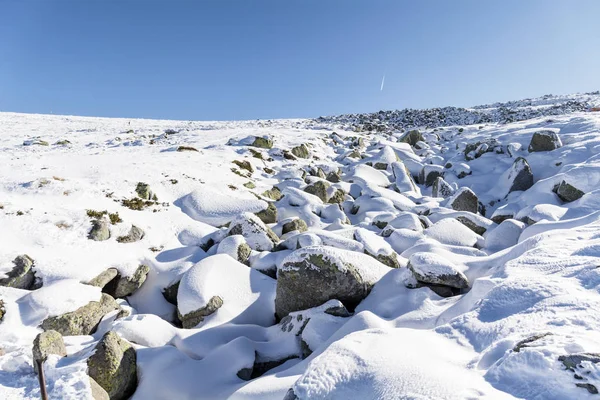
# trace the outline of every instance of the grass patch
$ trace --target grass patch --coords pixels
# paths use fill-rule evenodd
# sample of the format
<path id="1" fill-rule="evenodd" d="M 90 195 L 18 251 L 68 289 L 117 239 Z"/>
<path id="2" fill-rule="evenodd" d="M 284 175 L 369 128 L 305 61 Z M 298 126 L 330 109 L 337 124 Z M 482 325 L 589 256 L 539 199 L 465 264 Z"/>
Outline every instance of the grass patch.
<path id="1" fill-rule="evenodd" d="M 123 206 L 133 210 L 141 211 L 147 207 L 155 205 L 156 203 L 155 201 L 145 200 L 135 197 L 137 198 L 128 199 L 124 199 L 120 202 Z"/>

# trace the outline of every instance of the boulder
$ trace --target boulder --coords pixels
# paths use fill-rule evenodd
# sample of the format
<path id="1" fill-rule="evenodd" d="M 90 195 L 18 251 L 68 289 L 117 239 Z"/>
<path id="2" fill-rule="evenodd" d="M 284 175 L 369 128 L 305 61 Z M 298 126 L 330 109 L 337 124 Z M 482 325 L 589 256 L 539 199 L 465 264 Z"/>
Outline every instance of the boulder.
<path id="1" fill-rule="evenodd" d="M 262 251 L 271 251 L 275 245 L 280 241 L 276 234 L 261 221 L 256 215 L 246 212 L 238 216 L 232 220 L 227 234 L 228 236 L 237 235 L 242 235 L 248 244 L 253 250 Z"/>
<path id="2" fill-rule="evenodd" d="M 227 237 L 220 242 L 217 248 L 217 254 L 226 254 L 230 256 L 241 263 L 246 264 L 250 255 L 252 250 L 245 241 L 243 236 L 239 235 L 235 235 Z"/>
<path id="3" fill-rule="evenodd" d="M 348 309 L 353 310 L 359 302 L 367 296 L 375 283 L 386 273 L 391 269 L 368 255 L 356 252 L 324 246 L 311 246 L 294 251 L 284 259 L 278 273 L 275 304 L 277 317 L 282 318 L 292 311 L 298 311 L 318 306 L 331 299 L 340 300 Z"/>
<path id="4" fill-rule="evenodd" d="M 274 203 L 273 202 L 269 202 L 267 208 L 264 210 L 260 211 L 254 214 L 264 223 L 267 224 L 276 223 L 277 221 L 277 209 Z"/>
<path id="5" fill-rule="evenodd" d="M 253 142 L 252 142 L 251 146 L 259 148 L 270 149 L 273 147 L 273 142 L 271 139 L 263 137 L 255 137 Z"/>
<path id="6" fill-rule="evenodd" d="M 526 159 L 522 157 L 518 157 L 514 162 L 511 167 L 508 174 L 509 189 L 508 193 L 515 191 L 524 191 L 528 189 L 533 186 L 534 180 L 532 172 L 530 166 Z"/>
<path id="7" fill-rule="evenodd" d="M 437 165 L 424 165 L 419 175 L 419 182 L 427 187 L 432 186 L 435 181 L 438 177 L 443 177 L 444 171 L 444 167 Z"/>
<path id="8" fill-rule="evenodd" d="M 549 130 L 543 130 L 534 133 L 531 140 L 527 150 L 531 153 L 532 152 L 551 151 L 556 149 L 562 147 L 562 143 L 556 132 Z"/>
<path id="9" fill-rule="evenodd" d="M 341 176 L 339 172 L 337 171 L 332 171 L 326 175 L 326 180 L 333 183 L 337 183 L 341 181 Z"/>
<path id="10" fill-rule="evenodd" d="M 64 358 L 67 354 L 66 348 L 62 336 L 59 332 L 52 330 L 48 330 L 37 335 L 34 340 L 32 349 L 34 364 L 34 368 L 38 373 L 37 363 L 34 361 L 39 361 L 43 362 L 46 361 L 47 357 L 52 354 L 57 355 Z"/>
<path id="11" fill-rule="evenodd" d="M 417 281 L 426 284 L 439 285 L 459 289 L 465 289 L 469 287 L 469 282 L 465 275 L 453 264 L 444 257 L 434 253 L 426 253 L 420 252 L 411 255 L 408 262 L 408 266 Z"/>
<path id="12" fill-rule="evenodd" d="M 328 200 L 327 202 L 331 204 L 340 204 L 345 200 L 346 196 L 346 192 L 342 189 L 336 189 L 336 190 Z"/>
<path id="13" fill-rule="evenodd" d="M 453 195 L 455 192 L 454 188 L 448 183 L 440 176 L 435 179 L 435 180 L 432 186 L 432 196 L 435 197 L 447 198 Z"/>
<path id="14" fill-rule="evenodd" d="M 33 288 L 35 283 L 35 276 L 33 271 L 34 261 L 32 258 L 27 255 L 18 255 L 13 261 L 14 266 L 10 271 L 6 272 L 6 278 L 0 279 L 0 286 L 3 286 L 21 289 L 29 290 Z"/>
<path id="15" fill-rule="evenodd" d="M 458 190 L 448 201 L 447 203 L 449 207 L 457 211 L 466 211 L 474 213 L 478 213 L 478 198 L 474 192 L 470 188 L 463 187 Z"/>
<path id="16" fill-rule="evenodd" d="M 399 140 L 400 142 L 407 143 L 412 146 L 414 146 L 420 141 L 425 141 L 425 140 L 419 130 L 410 130 Z"/>
<path id="17" fill-rule="evenodd" d="M 123 277 L 119 275 L 118 277 L 112 280 L 104 287 L 103 291 L 115 298 L 123 298 L 132 294 L 140 288 L 145 281 L 150 269 L 147 265 L 139 265 L 135 272 L 131 276 Z"/>
<path id="18" fill-rule="evenodd" d="M 563 180 L 555 189 L 555 191 L 559 198 L 564 202 L 571 202 L 577 200 L 582 197 L 585 193 L 574 186 L 570 184 Z"/>
<path id="19" fill-rule="evenodd" d="M 135 191 L 138 196 L 139 197 L 144 200 L 152 200 L 156 197 L 151 190 L 149 184 L 143 182 L 139 182 L 136 187 Z"/>
<path id="20" fill-rule="evenodd" d="M 299 158 L 309 158 L 310 155 L 308 147 L 304 144 L 295 147 L 291 149 L 291 153 L 295 156 Z"/>
<path id="21" fill-rule="evenodd" d="M 54 330 L 65 336 L 89 335 L 95 332 L 97 326 L 103 317 L 110 312 L 119 309 L 119 305 L 116 302 L 113 297 L 104 292 L 99 302 L 93 301 L 81 307 L 74 311 L 57 316 L 48 317 L 42 322 L 41 327 L 44 331 Z"/>
<path id="22" fill-rule="evenodd" d="M 110 238 L 109 222 L 106 218 L 102 218 L 97 220 L 92 221 L 92 227 L 88 235 L 88 239 L 96 241 L 104 241 Z"/>
<path id="23" fill-rule="evenodd" d="M 143 238 L 145 234 L 143 230 L 140 228 L 134 225 L 133 224 L 130 230 L 127 235 L 117 237 L 117 242 L 122 243 L 131 243 L 139 241 Z"/>
<path id="24" fill-rule="evenodd" d="M 502 152 L 500 143 L 495 139 L 488 139 L 467 144 L 464 151 L 465 159 L 468 161 L 481 157 L 484 154 L 488 152 L 493 152 L 495 151 Z"/>
<path id="25" fill-rule="evenodd" d="M 280 200 L 283 196 L 281 192 L 277 187 L 273 187 L 273 188 L 266 191 L 262 193 L 262 196 L 266 197 L 275 201 L 276 201 Z"/>
<path id="26" fill-rule="evenodd" d="M 304 220 L 298 218 L 284 224 L 283 223 L 282 230 L 282 234 L 285 234 L 294 231 L 304 232 L 308 230 L 308 226 Z"/>
<path id="27" fill-rule="evenodd" d="M 124 400 L 130 398 L 136 390 L 137 384 L 137 360 L 135 350 L 131 344 L 124 340 L 115 332 L 109 331 L 102 338 L 95 347 L 95 353 L 87 360 L 89 376 L 101 387 L 107 392 L 111 400 Z"/>
<path id="28" fill-rule="evenodd" d="M 304 190 L 306 192 L 310 194 L 312 194 L 318 197 L 322 200 L 323 203 L 326 203 L 328 199 L 327 196 L 327 189 L 328 189 L 330 185 L 328 182 L 324 181 L 317 181 L 312 184 L 307 186 Z"/>

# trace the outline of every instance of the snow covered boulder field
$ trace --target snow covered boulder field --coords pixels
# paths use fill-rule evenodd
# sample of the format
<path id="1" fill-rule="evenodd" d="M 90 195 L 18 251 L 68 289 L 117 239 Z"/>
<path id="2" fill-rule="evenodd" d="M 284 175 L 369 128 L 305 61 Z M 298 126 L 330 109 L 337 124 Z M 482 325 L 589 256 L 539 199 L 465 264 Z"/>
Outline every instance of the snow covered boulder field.
<path id="1" fill-rule="evenodd" d="M 600 113 L 589 111 L 600 105 L 600 92 L 567 96 L 553 96 L 473 107 L 394 111 L 299 120 L 219 122 L 137 120 L 0 113 L 0 399 L 40 399 L 37 362 L 42 362 L 49 399 L 247 399 L 600 399 Z"/>

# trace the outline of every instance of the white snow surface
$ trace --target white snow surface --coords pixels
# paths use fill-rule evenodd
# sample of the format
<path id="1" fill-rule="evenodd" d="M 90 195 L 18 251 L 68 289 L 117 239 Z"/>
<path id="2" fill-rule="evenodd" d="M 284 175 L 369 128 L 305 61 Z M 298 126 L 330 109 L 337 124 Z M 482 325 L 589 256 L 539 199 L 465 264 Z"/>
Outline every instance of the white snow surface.
<path id="1" fill-rule="evenodd" d="M 575 384 L 588 384 L 600 389 L 600 363 L 584 362 L 573 371 L 567 370 L 558 357 L 578 353 L 600 353 L 600 115 L 589 110 L 600 105 L 600 93 L 554 96 L 462 109 L 410 110 L 299 120 L 211 122 L 138 120 L 0 113 L 0 272 L 9 272 L 17 255 L 27 254 L 35 261 L 33 270 L 41 288 L 29 290 L 0 286 L 4 315 L 0 323 L 0 399 L 39 399 L 40 393 L 30 348 L 44 318 L 72 311 L 100 297 L 100 289 L 83 284 L 112 266 L 128 277 L 141 263 L 151 268 L 145 282 L 134 294 L 118 301 L 132 315 L 116 319 L 116 311 L 106 316 L 93 335 L 65 337 L 67 358 L 50 357 L 44 365 L 50 398 L 91 400 L 86 361 L 103 333 L 112 329 L 136 347 L 139 384 L 133 399 L 282 399 L 291 389 L 299 399 L 434 399 L 593 399 L 598 396 Z M 277 322 L 274 315 L 277 280 L 260 272 L 273 273 L 290 260 L 299 261 L 313 252 L 356 264 L 375 286 L 351 314 L 339 314 L 342 304 L 334 299 L 319 307 L 293 313 Z M 244 213 L 255 213 L 267 207 L 263 193 L 277 185 L 284 197 L 276 201 L 277 222 L 266 224 L 280 235 L 284 219 L 303 218 L 309 231 L 284 235 L 273 251 L 253 251 L 247 267 L 231 257 L 241 237 L 227 238 L 227 224 Z M 443 166 L 444 179 L 452 186 L 472 189 L 486 210 L 481 216 L 451 210 L 423 184 L 412 185 L 399 159 L 415 180 L 425 165 Z M 444 298 L 417 284 L 405 261 L 409 258 L 422 260 L 422 267 L 434 275 L 453 265 L 469 280 L 469 289 L 460 295 Z M 165 300 L 161 291 L 179 280 L 179 311 L 185 313 L 203 307 L 212 296 L 222 296 L 224 305 L 193 329 L 177 328 L 176 307 Z M 304 191 L 318 167 L 327 173 L 340 169 L 342 181 L 331 185 L 347 192 L 341 204 L 327 204 Z M 122 220 L 109 227 L 111 238 L 98 242 L 87 239 L 92 222 L 86 210 L 117 212 Z M 529 190 L 508 193 L 507 180 L 516 157 L 525 157 L 531 168 L 535 182 Z M 549 152 L 527 152 L 532 135 L 538 130 L 556 131 L 563 146 Z M 142 210 L 129 209 L 121 201 L 134 198 L 137 182 L 147 182 L 159 200 Z M 564 180 L 584 193 L 580 199 L 564 203 L 552 189 Z M 468 161 L 463 151 L 468 144 L 496 140 L 480 157 Z M 366 253 L 397 254 L 401 267 L 391 270 Z M 398 141 L 412 127 L 420 130 L 425 140 L 416 148 Z M 286 160 L 282 152 L 305 143 L 310 153 L 309 159 Z M 133 243 L 117 242 L 134 224 L 145 231 L 144 239 Z M 271 363 L 272 368 L 248 381 L 240 379 L 238 371 Z M 255 136 L 271 138 L 273 149 L 251 148 Z M 254 172 L 233 173 L 234 160 L 251 162 Z M 457 219 L 462 216 L 487 231 L 480 237 Z M 387 169 L 375 169 L 365 163 L 387 163 Z M 489 221 L 501 215 L 512 218 L 501 223 Z M 363 158 L 346 157 L 354 148 Z M 198 151 L 176 151 L 182 145 Z"/>

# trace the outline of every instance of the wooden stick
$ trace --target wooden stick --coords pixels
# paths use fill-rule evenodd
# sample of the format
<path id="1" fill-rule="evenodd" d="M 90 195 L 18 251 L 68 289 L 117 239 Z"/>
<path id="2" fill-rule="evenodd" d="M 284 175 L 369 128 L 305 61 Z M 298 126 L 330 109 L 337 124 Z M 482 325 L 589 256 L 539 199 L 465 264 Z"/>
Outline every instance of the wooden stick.
<path id="1" fill-rule="evenodd" d="M 43 361 L 41 360 L 35 360 L 36 363 L 38 368 L 38 376 L 42 400 L 48 400 L 48 396 L 47 391 L 45 378 L 43 366 Z"/>

